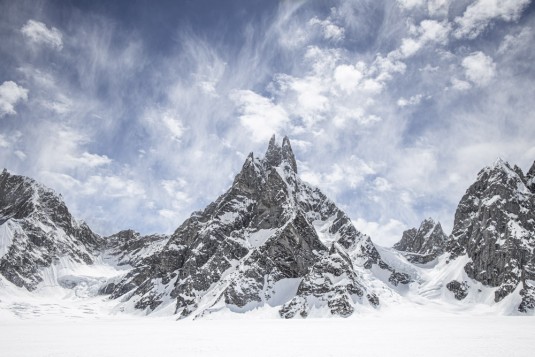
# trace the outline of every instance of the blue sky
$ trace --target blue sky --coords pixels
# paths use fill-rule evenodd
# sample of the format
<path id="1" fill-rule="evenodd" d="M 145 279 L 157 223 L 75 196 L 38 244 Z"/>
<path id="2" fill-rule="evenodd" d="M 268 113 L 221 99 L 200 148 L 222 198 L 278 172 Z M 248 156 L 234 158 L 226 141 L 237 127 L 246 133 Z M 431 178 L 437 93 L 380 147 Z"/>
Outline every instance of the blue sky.
<path id="1" fill-rule="evenodd" d="M 449 234 L 457 203 L 482 167 L 492 164 L 498 156 L 527 170 L 535 158 L 535 6 L 530 0 L 440 0 L 354 1 L 3 1 L 0 6 L 0 163 L 12 172 L 33 177 L 60 192 L 75 215 L 103 235 L 131 227 L 144 233 L 173 231 L 192 211 L 203 208 L 228 188 L 250 150 L 262 156 L 272 133 L 290 136 L 302 179 L 319 187 L 350 215 L 357 227 L 379 244 L 390 245 L 400 238 L 402 232 L 430 216 L 440 220 Z"/>

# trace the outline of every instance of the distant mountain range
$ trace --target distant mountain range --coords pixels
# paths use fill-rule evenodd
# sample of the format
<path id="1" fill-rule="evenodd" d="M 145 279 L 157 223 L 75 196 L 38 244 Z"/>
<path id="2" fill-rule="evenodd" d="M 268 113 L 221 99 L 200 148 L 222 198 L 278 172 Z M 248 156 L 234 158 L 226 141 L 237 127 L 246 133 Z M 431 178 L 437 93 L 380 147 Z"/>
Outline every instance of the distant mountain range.
<path id="1" fill-rule="evenodd" d="M 392 249 L 375 246 L 370 238 L 357 230 L 346 214 L 318 189 L 302 181 L 298 176 L 296 160 L 287 136 L 280 145 L 273 136 L 264 157 L 249 155 L 230 188 L 202 211 L 195 212 L 170 235 L 143 236 L 131 230 L 120 232 L 109 237 L 99 237 L 85 224 L 74 219 L 58 194 L 29 178 L 15 175 L 4 170 L 0 176 L 0 293 L 26 289 L 37 296 L 44 287 L 70 290 L 90 284 L 90 294 L 110 297 L 116 304 L 117 310 L 154 314 L 176 314 L 181 318 L 198 318 L 223 312 L 241 313 L 259 309 L 275 309 L 281 318 L 335 315 L 345 317 L 356 312 L 381 309 L 383 305 L 391 306 L 405 300 L 436 301 L 467 307 L 484 304 L 503 314 L 534 314 L 535 305 L 535 163 L 526 175 L 518 168 L 500 160 L 481 171 L 458 205 L 452 235 L 446 235 L 438 222 L 430 218 L 423 221 L 420 227 L 407 230 Z M 120 267 L 115 275 L 89 279 L 72 273 L 74 266 L 93 266 L 99 264 Z"/>

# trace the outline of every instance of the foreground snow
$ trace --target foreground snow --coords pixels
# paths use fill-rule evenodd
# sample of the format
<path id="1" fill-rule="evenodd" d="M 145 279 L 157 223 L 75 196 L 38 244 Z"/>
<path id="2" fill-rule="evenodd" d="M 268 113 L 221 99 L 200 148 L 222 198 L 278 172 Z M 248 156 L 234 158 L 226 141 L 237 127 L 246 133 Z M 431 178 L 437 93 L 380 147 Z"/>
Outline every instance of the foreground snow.
<path id="1" fill-rule="evenodd" d="M 434 296 L 437 292 L 430 277 L 421 277 L 429 283 L 422 288 L 432 291 L 428 297 L 413 293 L 409 287 L 404 298 L 395 294 L 377 310 L 372 309 L 356 313 L 347 319 L 326 317 L 288 320 L 279 319 L 277 308 L 256 309 L 244 314 L 222 311 L 200 320 L 176 320 L 177 316 L 168 311 L 160 317 L 131 315 L 133 311 L 123 311 L 120 304 L 94 292 L 94 284 L 98 285 L 102 278 L 118 273 L 103 261 L 91 267 L 66 267 L 70 276 L 82 281 L 73 288 L 65 288 L 57 286 L 44 287 L 33 293 L 11 286 L 4 286 L 0 291 L 0 355 L 9 357 L 28 356 L 36 357 L 135 356 L 325 356 L 357 355 L 362 356 L 533 356 L 535 318 L 527 316 L 503 316 L 496 311 L 496 306 L 482 303 L 471 305 L 458 304 Z M 419 269 L 417 275 L 425 276 L 425 270 Z M 395 256 L 389 256 L 389 261 L 395 263 Z M 57 267 L 50 272 L 59 271 Z"/>
<path id="2" fill-rule="evenodd" d="M 203 356 L 323 356 L 357 355 L 362 356 L 470 356 L 532 356 L 535 319 L 520 317 L 453 315 L 405 310 L 404 313 L 389 313 L 378 315 L 368 315 L 346 319 L 313 319 L 301 320 L 249 319 L 182 321 L 175 321 L 168 318 L 143 318 L 109 317 L 84 319 L 66 318 L 25 319 L 0 317 L 0 344 L 3 356 L 15 357 L 20 356 L 154 356 L 158 355 Z"/>

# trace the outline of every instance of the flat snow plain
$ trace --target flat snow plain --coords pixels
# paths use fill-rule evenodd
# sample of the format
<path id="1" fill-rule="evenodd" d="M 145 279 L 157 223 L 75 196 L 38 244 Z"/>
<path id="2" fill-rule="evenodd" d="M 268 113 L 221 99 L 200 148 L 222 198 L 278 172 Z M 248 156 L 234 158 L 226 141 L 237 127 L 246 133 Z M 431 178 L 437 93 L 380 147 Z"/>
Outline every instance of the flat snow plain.
<path id="1" fill-rule="evenodd" d="M 380 314 L 368 314 L 351 317 L 347 319 L 333 318 L 299 320 L 226 318 L 214 320 L 178 321 L 168 318 L 109 316 L 83 318 L 65 317 L 47 317 L 27 319 L 0 314 L 0 355 L 7 357 L 30 356 L 63 356 L 67 357 L 90 356 L 255 356 L 449 356 L 534 356 L 535 319 L 529 317 L 444 314 L 410 308 L 399 312 L 385 311 Z"/>

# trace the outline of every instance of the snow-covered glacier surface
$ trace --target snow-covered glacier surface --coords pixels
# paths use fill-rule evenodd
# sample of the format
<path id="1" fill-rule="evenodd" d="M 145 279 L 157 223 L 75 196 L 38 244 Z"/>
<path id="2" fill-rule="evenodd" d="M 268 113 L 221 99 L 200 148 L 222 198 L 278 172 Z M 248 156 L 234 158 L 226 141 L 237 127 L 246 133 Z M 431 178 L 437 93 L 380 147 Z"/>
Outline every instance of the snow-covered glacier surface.
<path id="1" fill-rule="evenodd" d="M 340 319 L 311 319 L 301 320 L 263 319 L 224 319 L 216 320 L 178 321 L 167 318 L 154 318 L 94 316 L 90 319 L 64 318 L 25 319 L 0 317 L 0 343 L 3 356 L 17 357 L 26 356 L 38 357 L 51 356 L 59 357 L 120 356 L 258 356 L 430 356 L 532 356 L 535 319 L 522 317 L 478 316 L 432 313 L 414 307 L 408 310 Z"/>
<path id="2" fill-rule="evenodd" d="M 61 271 L 68 272 L 62 280 L 64 286 L 43 286 L 37 294 L 5 284 L 0 297 L 0 337 L 1 355 L 13 357 L 22 356 L 80 356 L 146 356 L 169 355 L 192 356 L 332 356 L 348 355 L 369 356 L 475 356 L 532 356 L 535 319 L 523 316 L 504 316 L 495 312 L 496 306 L 487 304 L 467 305 L 431 296 L 423 297 L 408 287 L 403 300 L 396 294 L 379 309 L 358 313 L 344 319 L 321 315 L 321 310 L 305 319 L 280 320 L 277 308 L 267 306 L 239 314 L 230 311 L 209 315 L 202 319 L 178 319 L 171 312 L 141 316 L 138 310 L 127 311 L 118 308 L 117 302 L 95 292 L 101 281 L 121 272 L 122 267 L 115 265 L 113 260 L 102 257 L 93 266 L 81 265 L 57 265 L 48 269 L 47 274 L 52 275 Z M 424 276 L 426 269 L 418 269 L 418 273 L 427 283 L 422 288 L 432 290 L 433 278 Z M 391 264 L 396 264 L 396 254 L 384 247 L 381 252 Z"/>

